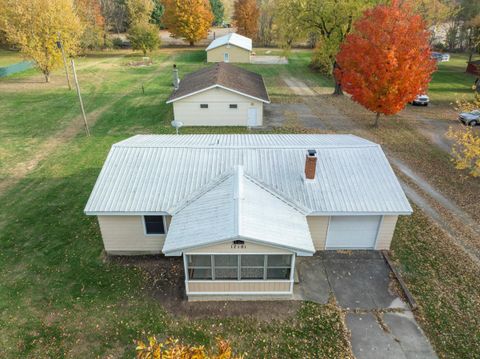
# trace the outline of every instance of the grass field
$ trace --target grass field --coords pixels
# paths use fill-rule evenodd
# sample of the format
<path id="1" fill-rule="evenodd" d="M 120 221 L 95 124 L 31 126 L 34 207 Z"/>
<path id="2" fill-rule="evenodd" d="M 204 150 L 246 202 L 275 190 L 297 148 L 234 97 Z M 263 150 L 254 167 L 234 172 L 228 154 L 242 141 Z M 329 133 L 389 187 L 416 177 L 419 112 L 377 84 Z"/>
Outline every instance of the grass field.
<path id="1" fill-rule="evenodd" d="M 446 104 L 455 103 L 456 100 L 463 97 L 467 98 L 472 96 L 473 92 L 471 88 L 477 76 L 465 73 L 468 57 L 466 54 L 451 54 L 451 58 L 449 62 L 439 62 L 437 71 L 433 74 L 428 93 L 432 101 Z"/>
<path id="2" fill-rule="evenodd" d="M 0 49 L 0 67 L 11 65 L 18 62 L 24 61 L 23 57 L 16 51 L 12 51 Z"/>
<path id="3" fill-rule="evenodd" d="M 140 270 L 103 261 L 101 239 L 96 219 L 83 215 L 83 208 L 107 153 L 113 143 L 137 133 L 174 133 L 169 124 L 172 116 L 171 108 L 163 103 L 171 91 L 171 64 L 177 63 L 182 74 L 202 66 L 203 52 L 188 51 L 177 54 L 163 50 L 154 56 L 154 66 L 143 68 L 129 67 L 127 53 L 94 55 L 78 61 L 78 72 L 90 121 L 95 112 L 97 116 L 90 139 L 84 136 L 80 121 L 76 134 L 56 144 L 31 172 L 24 177 L 18 178 L 1 198 L 0 221 L 0 356 L 10 358 L 19 357 L 133 357 L 133 340 L 152 333 L 164 337 L 172 335 L 190 343 L 210 345 L 218 335 L 233 340 L 233 348 L 254 357 L 269 356 L 299 358 L 311 357 L 348 356 L 350 351 L 341 312 L 335 307 L 305 303 L 291 319 L 260 322 L 254 318 L 206 319 L 191 320 L 169 315 L 148 292 L 149 284 Z M 21 75 L 0 82 L 1 141 L 2 175 L 5 179 L 15 178 L 18 164 L 37 154 L 38 148 L 79 120 L 78 104 L 74 93 L 65 89 L 61 71 L 55 73 L 50 86 L 33 81 L 26 83 Z M 275 86 L 278 69 L 268 66 L 263 69 L 268 76 L 272 92 L 281 97 L 282 89 Z M 195 132 L 209 132 L 244 131 L 240 129 L 200 129 Z M 145 94 L 140 90 L 143 83 Z"/>
<path id="4" fill-rule="evenodd" d="M 171 316 L 148 291 L 151 284 L 140 269 L 106 261 L 102 256 L 102 243 L 96 219 L 83 215 L 83 209 L 109 148 L 113 143 L 138 133 L 174 133 L 169 124 L 172 118 L 171 108 L 164 103 L 171 91 L 171 65 L 176 62 L 182 75 L 205 65 L 203 51 L 179 51 L 171 49 L 156 52 L 152 67 L 134 67 L 127 65 L 133 59 L 129 52 L 94 53 L 77 61 L 86 110 L 92 125 L 92 137 L 84 136 L 75 93 L 67 91 L 61 70 L 54 73 L 51 84 L 42 84 L 40 75 L 34 72 L 16 75 L 0 81 L 0 178 L 11 182 L 0 201 L 0 357 L 133 357 L 133 340 L 153 333 L 163 337 L 173 335 L 189 343 L 211 345 L 217 336 L 232 339 L 235 350 L 248 353 L 248 357 L 305 358 L 330 358 L 349 357 L 350 351 L 341 312 L 334 305 L 320 306 L 306 302 L 291 318 L 263 322 L 253 318 L 223 318 L 193 319 Z M 459 358 L 480 352 L 477 326 L 480 315 L 477 293 L 480 288 L 478 271 L 464 269 L 465 259 L 449 260 L 453 255 L 446 238 L 420 214 L 401 221 L 394 240 L 395 257 L 404 269 L 409 285 L 420 304 L 423 318 L 422 325 L 442 357 Z M 287 75 L 321 86 L 331 86 L 331 81 L 308 70 L 309 51 L 292 53 L 289 65 L 243 65 L 263 74 L 272 99 L 279 102 L 292 100 L 292 94 L 280 78 Z M 430 95 L 446 99 L 463 89 L 470 79 L 456 70 L 451 73 L 447 64 L 442 64 L 432 83 Z M 245 132 L 243 128 L 185 128 L 182 132 Z M 38 158 L 37 164 L 27 171 L 21 169 L 33 156 Z M 453 71 L 461 60 L 451 60 Z"/>

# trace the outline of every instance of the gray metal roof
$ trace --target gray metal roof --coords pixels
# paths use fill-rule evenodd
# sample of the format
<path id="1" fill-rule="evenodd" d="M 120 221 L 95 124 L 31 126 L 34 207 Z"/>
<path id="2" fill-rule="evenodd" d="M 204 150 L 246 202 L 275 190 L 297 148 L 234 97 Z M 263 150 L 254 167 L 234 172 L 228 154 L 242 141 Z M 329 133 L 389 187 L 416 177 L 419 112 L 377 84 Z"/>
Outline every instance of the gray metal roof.
<path id="1" fill-rule="evenodd" d="M 238 165 L 242 165 L 246 173 L 309 213 L 316 215 L 408 214 L 413 211 L 380 146 L 374 143 L 352 135 L 274 135 L 138 135 L 113 145 L 95 185 L 85 209 L 86 214 L 108 214 L 172 213 L 177 206 Z M 315 181 L 307 182 L 303 179 L 306 149 L 316 149 L 318 156 Z"/>
<path id="2" fill-rule="evenodd" d="M 315 252 L 305 214 L 294 205 L 280 197 L 274 192 L 256 182 L 253 178 L 243 172 L 243 166 L 238 166 L 235 170 L 208 186 L 200 193 L 194 196 L 176 210 L 172 218 L 163 249 L 165 255 L 176 254 L 187 249 L 238 239 L 242 239 L 255 242 L 284 248 L 310 255 Z"/>
<path id="3" fill-rule="evenodd" d="M 233 45 L 244 49 L 252 52 L 252 40 L 249 38 L 236 33 L 229 33 L 229 34 L 219 37 L 212 41 L 206 49 L 206 51 L 222 46 L 227 45 Z"/>

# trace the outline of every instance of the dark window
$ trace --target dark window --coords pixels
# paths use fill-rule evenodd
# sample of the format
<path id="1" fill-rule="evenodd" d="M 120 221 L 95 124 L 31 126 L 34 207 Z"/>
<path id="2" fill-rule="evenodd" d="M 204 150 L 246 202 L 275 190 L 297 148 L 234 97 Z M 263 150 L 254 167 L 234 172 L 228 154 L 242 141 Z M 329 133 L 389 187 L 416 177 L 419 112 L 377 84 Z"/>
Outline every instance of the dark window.
<path id="1" fill-rule="evenodd" d="M 200 104 L 200 108 L 205 109 L 209 108 L 208 107 L 208 104 Z"/>
<path id="2" fill-rule="evenodd" d="M 188 279 L 205 280 L 211 280 L 212 278 L 211 255 L 190 255 L 186 258 L 188 258 Z"/>
<path id="3" fill-rule="evenodd" d="M 145 230 L 146 234 L 165 234 L 164 220 L 164 216 L 144 216 L 145 226 Z"/>
<path id="4" fill-rule="evenodd" d="M 215 280 L 238 280 L 238 255 L 214 255 L 214 276 Z"/>
<path id="5" fill-rule="evenodd" d="M 280 280 L 285 280 L 290 278 L 291 270 L 291 255 L 267 255 L 267 268 L 266 279 L 275 280 L 273 279 Z"/>
<path id="6" fill-rule="evenodd" d="M 229 107 L 231 109 L 237 109 L 238 107 L 238 105 L 236 104 L 230 104 Z"/>

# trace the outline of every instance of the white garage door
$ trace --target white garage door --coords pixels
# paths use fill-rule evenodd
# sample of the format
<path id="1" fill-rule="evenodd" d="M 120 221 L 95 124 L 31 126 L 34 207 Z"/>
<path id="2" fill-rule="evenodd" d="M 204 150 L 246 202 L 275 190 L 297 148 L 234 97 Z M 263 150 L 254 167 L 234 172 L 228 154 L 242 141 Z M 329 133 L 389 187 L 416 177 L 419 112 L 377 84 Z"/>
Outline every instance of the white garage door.
<path id="1" fill-rule="evenodd" d="M 374 248 L 381 216 L 341 216 L 339 217 L 331 217 L 328 229 L 327 241 L 326 245 L 327 249 L 372 249 Z"/>

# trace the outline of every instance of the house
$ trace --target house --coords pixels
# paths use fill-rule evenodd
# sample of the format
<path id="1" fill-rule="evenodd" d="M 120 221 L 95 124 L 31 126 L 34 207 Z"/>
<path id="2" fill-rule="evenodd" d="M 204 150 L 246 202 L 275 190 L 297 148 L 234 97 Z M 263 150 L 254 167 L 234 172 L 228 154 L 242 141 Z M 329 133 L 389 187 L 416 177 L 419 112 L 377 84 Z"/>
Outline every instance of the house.
<path id="1" fill-rule="evenodd" d="M 178 84 L 166 103 L 173 103 L 174 120 L 182 122 L 186 126 L 246 126 L 253 127 L 263 125 L 263 104 L 270 101 L 262 76 L 230 64 L 218 63 L 211 66 L 186 75 L 182 81 L 176 81 L 177 68 L 174 69 L 174 84 Z"/>
<path id="2" fill-rule="evenodd" d="M 251 58 L 252 48 L 252 40 L 244 36 L 234 33 L 230 33 L 212 41 L 206 49 L 207 55 L 207 62 L 216 62 L 249 63 Z"/>
<path id="3" fill-rule="evenodd" d="M 292 295 L 296 256 L 311 256 L 317 251 L 330 250 L 389 249 L 398 216 L 411 214 L 412 209 L 380 145 L 352 135 L 327 135 L 253 134 L 249 135 L 138 135 L 113 145 L 98 178 L 85 209 L 87 215 L 97 216 L 106 253 L 113 255 L 158 254 L 183 257 L 186 292 L 190 300 L 242 298 L 288 298 Z"/>

